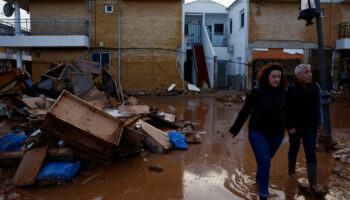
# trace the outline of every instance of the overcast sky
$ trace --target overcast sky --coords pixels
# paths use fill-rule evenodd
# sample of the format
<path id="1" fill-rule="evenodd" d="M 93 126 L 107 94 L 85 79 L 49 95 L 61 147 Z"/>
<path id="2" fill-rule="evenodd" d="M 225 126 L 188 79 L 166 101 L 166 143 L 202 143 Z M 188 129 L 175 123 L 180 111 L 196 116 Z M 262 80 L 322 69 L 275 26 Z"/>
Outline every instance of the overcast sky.
<path id="1" fill-rule="evenodd" d="M 227 7 L 233 2 L 236 0 L 211 0 L 213 1 L 221 4 Z M 186 3 L 192 2 L 197 0 L 185 0 L 185 4 Z"/>

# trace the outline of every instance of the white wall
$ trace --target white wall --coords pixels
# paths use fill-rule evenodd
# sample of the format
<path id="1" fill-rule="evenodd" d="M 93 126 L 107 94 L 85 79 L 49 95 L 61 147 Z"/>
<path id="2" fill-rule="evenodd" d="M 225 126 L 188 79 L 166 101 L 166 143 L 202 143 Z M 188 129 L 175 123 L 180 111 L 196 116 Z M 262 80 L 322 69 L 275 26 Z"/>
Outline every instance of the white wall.
<path id="1" fill-rule="evenodd" d="M 231 58 L 231 54 L 228 53 L 227 48 L 228 47 L 213 47 L 214 50 L 216 55 L 217 55 L 217 61 L 224 60 L 229 60 Z"/>
<path id="2" fill-rule="evenodd" d="M 184 7 L 185 13 L 204 13 L 202 12 L 209 13 L 227 13 L 227 12 L 226 8 L 222 5 L 211 1 L 209 0 L 199 0 L 197 1 L 185 4 L 185 9 Z"/>
<path id="3" fill-rule="evenodd" d="M 69 35 L 65 36 L 0 36 L 0 47 L 17 47 L 21 48 L 22 47 L 26 48 L 35 47 L 88 47 L 88 37 L 86 36 L 72 35 Z"/>
<path id="4" fill-rule="evenodd" d="M 221 14 L 214 14 L 206 13 L 205 16 L 205 23 L 212 23 L 219 22 L 226 23 L 227 21 L 227 13 Z"/>
<path id="5" fill-rule="evenodd" d="M 203 16 L 201 15 L 185 15 L 185 22 L 186 24 L 191 23 L 202 23 L 203 19 Z"/>
<path id="6" fill-rule="evenodd" d="M 237 0 L 230 8 L 228 18 L 228 24 L 230 19 L 232 19 L 232 34 L 228 33 L 229 35 L 229 46 L 232 45 L 234 46 L 234 51 L 233 55 L 231 54 L 230 58 L 233 63 L 231 63 L 231 69 L 227 70 L 229 75 L 235 75 L 239 74 L 243 75 L 247 75 L 247 65 L 235 63 L 239 61 L 240 57 L 242 63 L 247 63 L 247 57 L 248 25 L 248 15 L 247 0 Z M 239 26 L 241 25 L 240 16 L 242 10 L 244 10 L 245 16 L 244 27 L 242 28 Z M 228 29 L 229 32 L 229 26 Z"/>

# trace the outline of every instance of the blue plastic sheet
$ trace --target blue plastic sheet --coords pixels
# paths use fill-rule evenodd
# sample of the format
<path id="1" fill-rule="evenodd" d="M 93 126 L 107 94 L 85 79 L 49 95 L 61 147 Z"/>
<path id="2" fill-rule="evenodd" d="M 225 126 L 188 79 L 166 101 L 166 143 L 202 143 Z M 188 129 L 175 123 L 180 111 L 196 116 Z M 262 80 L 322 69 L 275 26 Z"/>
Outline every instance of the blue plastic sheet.
<path id="1" fill-rule="evenodd" d="M 12 151 L 21 150 L 21 148 L 24 144 L 26 139 L 26 137 L 25 133 L 17 134 L 13 133 L 9 133 L 0 138 L 0 151 Z"/>
<path id="2" fill-rule="evenodd" d="M 186 142 L 186 137 L 179 133 L 175 131 L 171 131 L 169 132 L 169 136 L 170 142 L 174 145 L 174 149 L 188 149 L 188 146 Z"/>
<path id="3" fill-rule="evenodd" d="M 75 162 L 49 162 L 44 165 L 42 169 L 37 178 L 39 180 L 47 180 L 51 181 L 60 180 L 70 181 L 79 171 L 81 167 L 81 163 L 82 162 L 79 161 Z"/>

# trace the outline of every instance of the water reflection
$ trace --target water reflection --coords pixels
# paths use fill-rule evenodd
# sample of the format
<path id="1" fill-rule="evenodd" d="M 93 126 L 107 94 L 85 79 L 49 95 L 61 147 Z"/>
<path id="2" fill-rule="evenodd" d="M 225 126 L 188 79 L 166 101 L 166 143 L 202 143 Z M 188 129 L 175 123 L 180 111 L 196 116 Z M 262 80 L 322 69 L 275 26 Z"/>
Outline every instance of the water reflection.
<path id="1" fill-rule="evenodd" d="M 240 134 L 233 140 L 228 131 L 237 115 L 242 104 L 236 104 L 232 106 L 226 106 L 212 98 L 159 97 L 142 99 L 143 102 L 151 106 L 156 106 L 161 110 L 168 113 L 175 114 L 178 120 L 200 120 L 200 130 L 207 133 L 202 135 L 202 144 L 190 145 L 188 150 L 184 151 L 173 150 L 161 155 L 151 154 L 147 157 L 135 156 L 121 162 L 117 162 L 110 166 L 102 166 L 92 171 L 81 172 L 74 182 L 60 186 L 50 187 L 38 187 L 26 189 L 15 189 L 3 198 L 8 199 L 8 195 L 20 195 L 21 199 L 90 199 L 94 200 L 111 199 L 180 199 L 191 200 L 198 199 L 209 200 L 216 199 L 220 200 L 231 199 L 257 199 L 257 186 L 255 182 L 256 161 L 247 138 L 247 123 L 242 129 Z M 300 199 L 312 200 L 313 198 L 299 190 L 295 180 L 287 176 L 287 155 L 289 144 L 287 135 L 272 161 L 269 192 L 272 199 Z M 332 174 L 333 167 L 341 167 L 345 175 L 350 178 L 350 169 L 347 165 L 335 160 L 330 154 L 318 153 L 317 157 L 319 165 L 318 171 L 319 175 L 319 182 L 330 187 L 330 193 L 326 199 L 350 199 L 350 183 Z M 337 104 L 331 106 L 331 119 L 334 137 L 344 141 L 350 141 L 350 105 Z M 298 157 L 296 173 L 298 177 L 306 177 L 305 156 L 301 147 Z M 151 164 L 160 165 L 164 170 L 160 173 L 152 173 L 147 169 Z M 86 180 L 100 171 L 100 175 L 88 182 L 81 184 Z"/>

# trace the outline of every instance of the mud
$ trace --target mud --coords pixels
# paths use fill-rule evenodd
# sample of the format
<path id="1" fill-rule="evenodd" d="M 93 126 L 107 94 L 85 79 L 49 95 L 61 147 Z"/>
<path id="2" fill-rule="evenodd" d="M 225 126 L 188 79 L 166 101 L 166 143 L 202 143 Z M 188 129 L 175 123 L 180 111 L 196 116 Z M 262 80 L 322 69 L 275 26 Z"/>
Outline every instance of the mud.
<path id="1" fill-rule="evenodd" d="M 93 170 L 80 172 L 73 182 L 58 186 L 11 189 L 6 193 L 0 195 L 0 199 L 48 199 L 52 200 L 59 199 L 89 199 L 93 200 L 128 199 L 184 199 L 188 200 L 199 199 L 209 200 L 214 199 L 220 200 L 245 199 L 257 199 L 257 186 L 255 182 L 256 168 L 255 159 L 247 137 L 247 124 L 235 139 L 231 138 L 228 129 L 236 117 L 242 105 L 240 102 L 227 106 L 212 97 L 203 98 L 163 97 L 153 98 L 149 97 L 141 100 L 148 105 L 156 106 L 165 112 L 176 115 L 178 120 L 200 120 L 202 144 L 190 144 L 188 150 L 172 150 L 165 154 L 160 155 L 144 153 L 129 158 L 123 161 L 116 162 L 109 166 L 101 166 Z M 299 189 L 296 180 L 291 178 L 287 175 L 287 168 L 288 136 L 286 135 L 282 144 L 272 161 L 271 173 L 269 190 L 271 199 L 315 199 Z M 332 173 L 334 168 L 338 168 L 343 176 L 350 177 L 349 165 L 334 159 L 331 153 L 317 153 L 318 164 L 319 183 L 329 188 L 330 192 L 326 199 L 350 199 L 350 182 Z M 331 106 L 331 119 L 334 138 L 345 142 L 350 140 L 350 105 L 337 103 Z M 296 178 L 306 177 L 306 171 L 305 156 L 301 147 L 298 159 Z M 0 170 L 1 177 L 11 176 L 12 170 Z M 163 169 L 159 172 L 153 172 L 149 170 L 150 166 L 158 166 Z"/>

